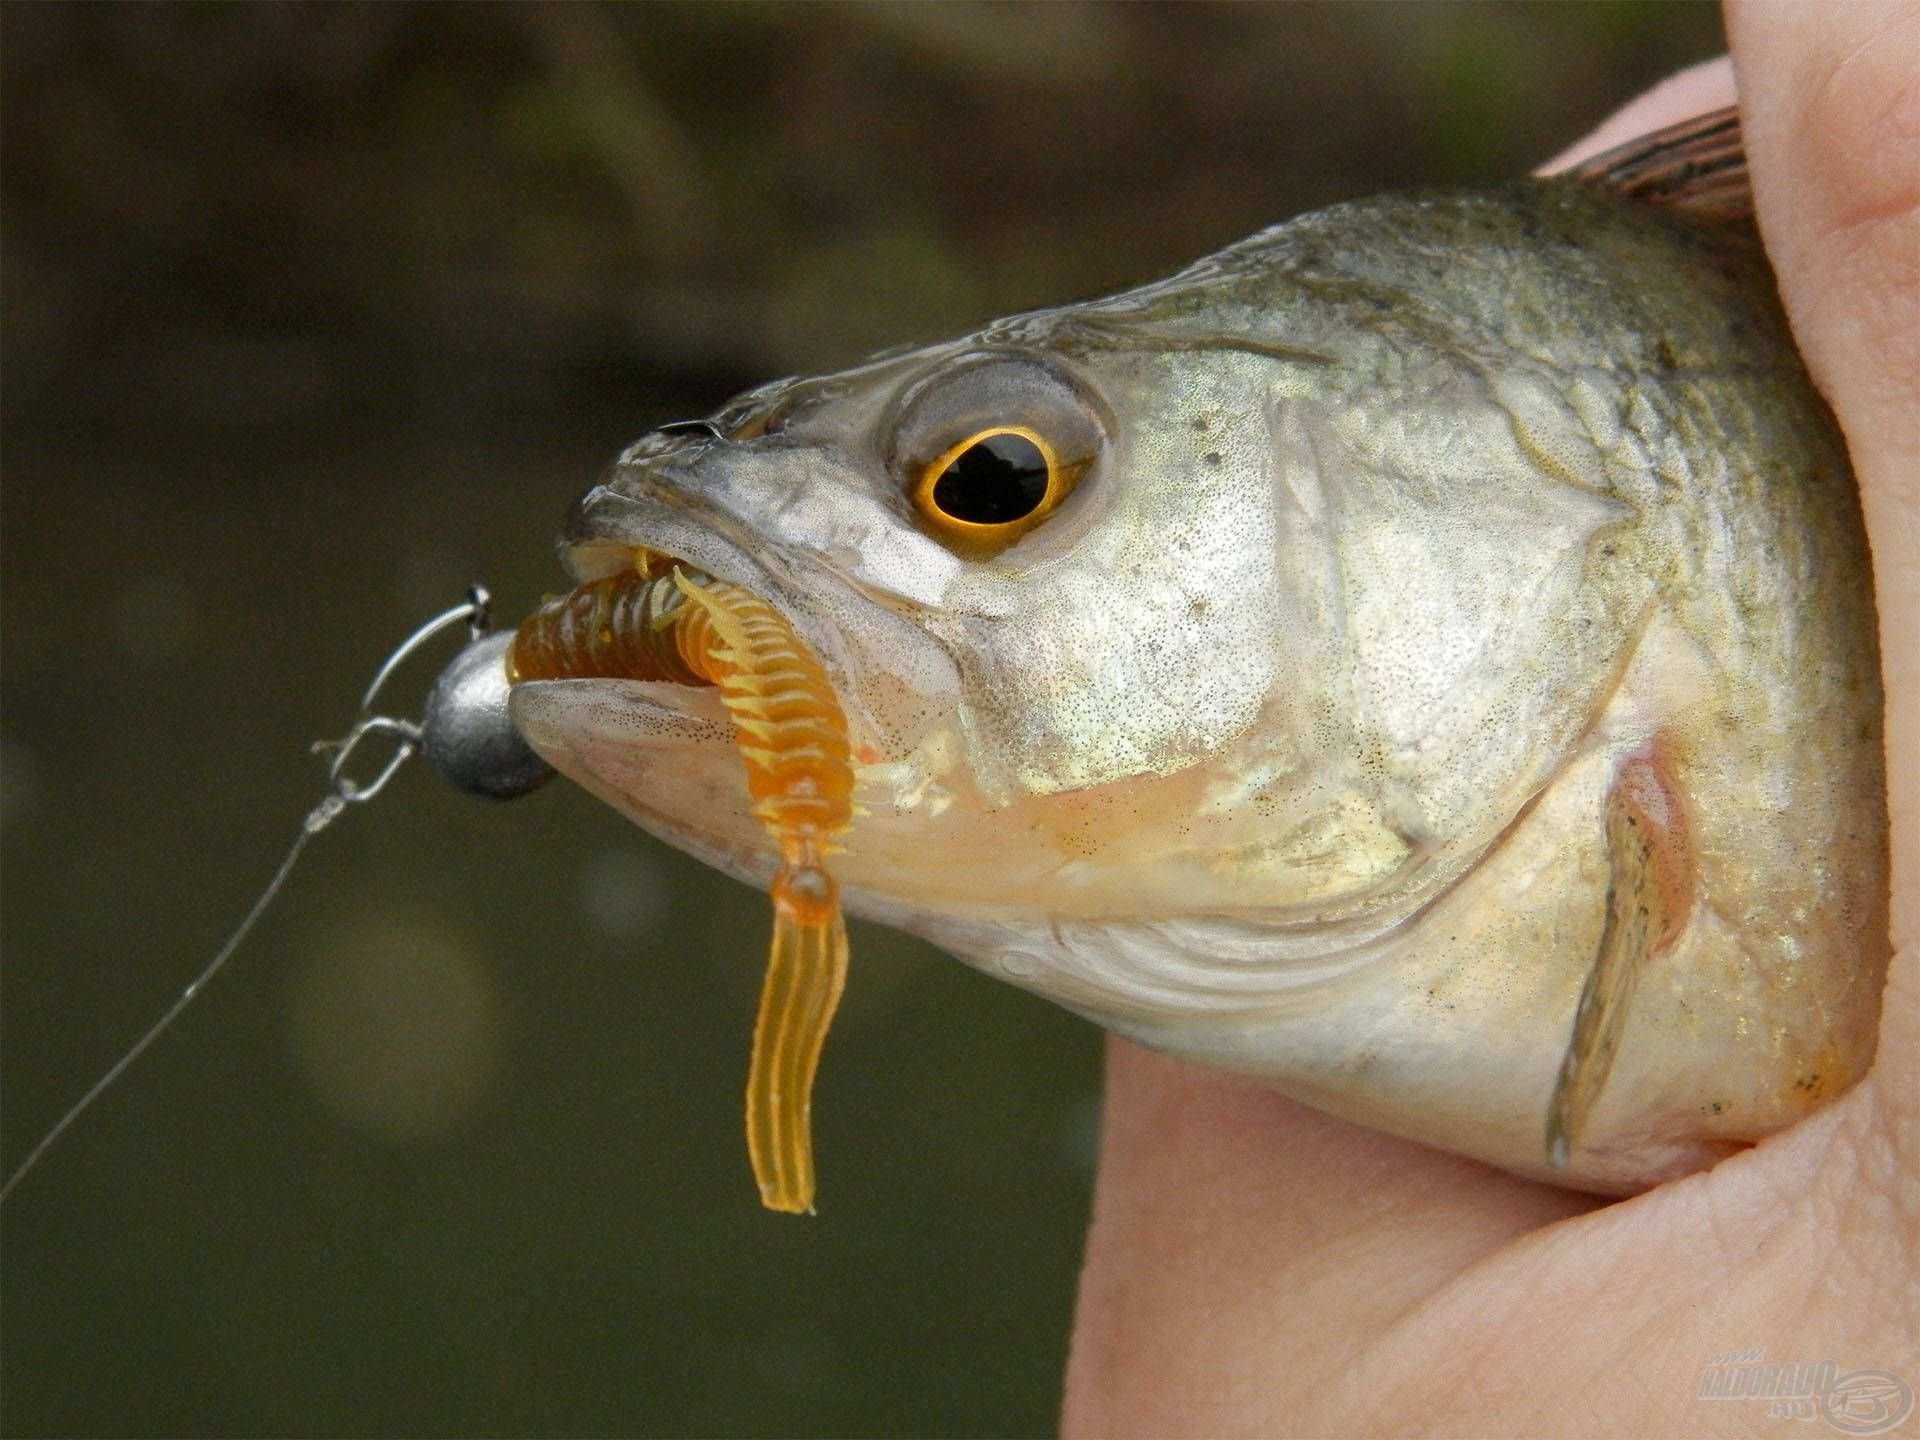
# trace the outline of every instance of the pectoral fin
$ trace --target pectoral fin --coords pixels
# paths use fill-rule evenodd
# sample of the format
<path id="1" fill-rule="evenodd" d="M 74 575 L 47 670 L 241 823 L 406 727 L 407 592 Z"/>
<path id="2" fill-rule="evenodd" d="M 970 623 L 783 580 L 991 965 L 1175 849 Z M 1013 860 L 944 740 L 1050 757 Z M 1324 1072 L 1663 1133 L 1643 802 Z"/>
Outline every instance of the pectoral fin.
<path id="1" fill-rule="evenodd" d="M 1572 1035 L 1548 1110 L 1544 1137 L 1548 1165 L 1562 1170 L 1580 1140 L 1608 1079 L 1636 987 L 1649 965 L 1684 927 L 1694 891 L 1691 854 L 1679 798 L 1653 753 L 1627 759 L 1607 798 L 1604 814 L 1610 878 L 1602 937 L 1576 1009 Z"/>

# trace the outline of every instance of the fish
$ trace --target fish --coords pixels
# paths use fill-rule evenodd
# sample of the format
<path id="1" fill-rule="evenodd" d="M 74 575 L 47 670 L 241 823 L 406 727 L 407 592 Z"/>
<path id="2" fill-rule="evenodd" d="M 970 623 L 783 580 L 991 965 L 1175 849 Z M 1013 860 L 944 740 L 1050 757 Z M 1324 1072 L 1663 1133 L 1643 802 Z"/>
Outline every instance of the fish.
<path id="1" fill-rule="evenodd" d="M 1726 111 L 1643 138 L 1558 177 L 1358 199 L 1282 222 L 1137 289 L 1023 314 L 824 375 L 781 379 L 633 442 L 570 510 L 562 535 L 575 609 L 590 616 L 575 661 L 514 675 L 506 712 L 545 761 L 667 842 L 754 886 L 790 873 L 792 857 L 747 781 L 770 731 L 738 698 L 780 682 L 695 675 L 663 663 L 583 658 L 642 611 L 659 634 L 714 606 L 709 589 L 752 597 L 783 626 L 783 654 L 816 667 L 844 741 L 845 816 L 807 841 L 847 911 L 924 937 L 962 960 L 1155 1050 L 1251 1076 L 1328 1113 L 1566 1188 L 1625 1195 L 1714 1164 L 1839 1096 L 1870 1066 L 1887 957 L 1886 820 L 1872 577 L 1844 441 L 1799 359 L 1753 224 L 1737 117 Z M 824 988 L 802 1027 L 814 1058 L 832 1008 Z M 805 1186 L 778 1208 L 813 1208 L 810 1151 Z M 808 1121 L 789 1072 L 788 1128 Z"/>

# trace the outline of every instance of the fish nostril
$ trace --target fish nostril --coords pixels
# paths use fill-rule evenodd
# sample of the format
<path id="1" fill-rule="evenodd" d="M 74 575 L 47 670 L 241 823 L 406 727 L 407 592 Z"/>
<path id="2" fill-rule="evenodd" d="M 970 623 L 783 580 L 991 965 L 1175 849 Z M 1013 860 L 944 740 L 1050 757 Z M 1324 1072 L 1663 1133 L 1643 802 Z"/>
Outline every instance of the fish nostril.
<path id="1" fill-rule="evenodd" d="M 727 438 L 713 422 L 705 419 L 669 422 L 656 427 L 656 434 L 667 437 L 698 436 L 716 440 L 723 440 Z"/>
<path id="2" fill-rule="evenodd" d="M 718 421 L 718 427 L 724 438 L 736 443 L 743 443 L 778 435 L 784 430 L 793 410 L 792 397 L 782 397 L 771 401 L 722 413 Z"/>

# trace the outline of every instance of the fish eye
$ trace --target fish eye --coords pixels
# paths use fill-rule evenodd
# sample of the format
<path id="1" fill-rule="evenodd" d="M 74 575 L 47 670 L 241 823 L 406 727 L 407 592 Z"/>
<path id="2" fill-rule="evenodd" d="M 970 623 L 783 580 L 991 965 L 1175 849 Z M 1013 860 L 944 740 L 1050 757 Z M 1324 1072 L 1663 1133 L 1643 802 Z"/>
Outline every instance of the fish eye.
<path id="1" fill-rule="evenodd" d="M 1106 447 L 1104 420 L 1082 385 L 1060 365 L 1042 356 L 992 351 L 963 357 L 919 377 L 900 394 L 885 421 L 889 467 L 921 530 L 968 559 L 989 560 L 1050 519 L 1094 470 Z"/>
<path id="2" fill-rule="evenodd" d="M 1004 528 L 1033 520 L 1059 500 L 1060 464 L 1052 448 L 1041 434 L 1027 427 L 1001 426 L 981 431 L 960 441 L 925 466 L 915 499 L 923 514 L 937 526 L 966 526 L 968 531 L 1004 532 Z M 973 538 L 1002 538 L 998 533 Z"/>

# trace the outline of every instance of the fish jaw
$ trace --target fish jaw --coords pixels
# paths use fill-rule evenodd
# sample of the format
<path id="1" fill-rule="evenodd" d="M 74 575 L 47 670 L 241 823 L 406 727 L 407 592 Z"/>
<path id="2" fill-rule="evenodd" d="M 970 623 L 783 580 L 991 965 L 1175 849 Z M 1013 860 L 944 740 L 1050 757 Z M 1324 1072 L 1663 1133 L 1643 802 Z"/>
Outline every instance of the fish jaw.
<path id="1" fill-rule="evenodd" d="M 508 704 L 515 728 L 555 769 L 659 838 L 732 875 L 765 885 L 780 859 L 754 821 L 725 707 L 714 692 L 665 683 L 587 679 L 522 682 L 513 687 Z"/>

